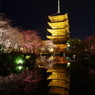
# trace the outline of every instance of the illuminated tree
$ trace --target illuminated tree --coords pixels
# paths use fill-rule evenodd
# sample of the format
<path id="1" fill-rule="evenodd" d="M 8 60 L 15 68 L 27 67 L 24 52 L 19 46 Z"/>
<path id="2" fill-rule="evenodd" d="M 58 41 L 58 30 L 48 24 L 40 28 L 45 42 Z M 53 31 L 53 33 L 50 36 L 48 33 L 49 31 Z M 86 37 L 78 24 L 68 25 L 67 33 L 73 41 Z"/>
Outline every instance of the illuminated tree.
<path id="1" fill-rule="evenodd" d="M 45 40 L 47 41 L 43 41 L 43 46 L 42 44 L 40 55 L 37 59 L 36 65 L 37 64 L 39 66 L 43 66 L 47 69 L 53 68 L 53 66 L 56 62 L 56 59 L 54 57 L 55 55 L 54 54 L 57 48 L 57 46 L 50 40 Z M 44 57 L 44 55 L 45 55 L 45 56 Z"/>
<path id="2" fill-rule="evenodd" d="M 91 53 L 90 56 L 90 67 L 95 70 L 95 34 L 91 35 L 90 37 L 86 37 L 88 38 L 84 40 L 84 41 L 86 45 L 87 51 Z M 88 53 L 88 55 L 89 55 L 89 54 Z"/>
<path id="3" fill-rule="evenodd" d="M 21 72 L 21 76 L 20 76 L 22 80 L 20 84 L 21 84 L 21 92 L 28 93 L 32 93 L 40 91 L 38 90 L 43 90 L 42 87 L 44 79 L 44 77 L 43 77 L 41 69 L 37 68 L 33 69 L 32 71 L 30 70 L 25 70 L 22 74 Z"/>
<path id="4" fill-rule="evenodd" d="M 21 76 L 24 74 L 21 74 L 25 72 L 23 72 L 23 68 L 25 71 L 27 66 L 28 70 L 27 68 L 27 73 L 29 72 L 33 73 L 34 65 L 36 61 L 36 57 L 35 56 L 31 54 L 31 61 L 30 59 L 27 63 L 26 61 L 27 61 L 24 54 L 15 53 L 11 52 L 15 50 L 17 51 L 15 52 L 20 51 L 21 53 L 21 49 L 23 53 L 27 53 L 23 50 L 26 49 L 28 53 L 39 53 L 42 44 L 41 43 L 41 38 L 37 35 L 38 33 L 36 31 L 32 30 L 28 30 L 20 32 L 19 33 L 19 29 L 16 27 L 14 27 L 14 28 L 10 25 L 9 20 L 7 20 L 0 18 L 0 49 L 5 51 L 2 51 L 2 54 L 0 54 L 0 63 L 1 61 L 0 68 L 0 89 L 5 90 L 6 90 L 3 95 L 9 95 L 13 93 L 13 94 L 18 91 L 19 91 L 19 80 L 21 83 Z M 39 81 L 43 81 L 42 74 L 39 74 L 39 70 L 36 69 L 34 72 L 34 75 L 31 76 L 31 73 L 29 76 L 27 75 L 26 74 L 25 83 L 27 83 L 29 84 L 26 85 L 24 91 L 27 93 L 31 86 L 32 87 L 31 89 L 33 92 L 36 87 L 38 90 L 38 86 L 40 86 Z M 31 81 L 29 83 L 28 82 L 28 77 L 31 77 Z M 10 87 L 12 87 L 12 88 L 10 91 Z M 23 82 L 24 78 L 22 81 Z M 19 75 L 20 74 L 22 75 Z M 32 84 L 33 83 L 35 84 Z"/>
<path id="5" fill-rule="evenodd" d="M 84 41 L 86 47 L 87 53 L 87 55 L 89 59 L 89 65 L 90 67 L 95 69 L 95 34 L 91 35 L 91 36 L 86 38 Z"/>
<path id="6" fill-rule="evenodd" d="M 38 54 L 42 44 L 41 38 L 38 36 L 38 32 L 37 32 L 34 30 L 27 30 L 20 32 L 22 33 L 24 37 L 24 41 L 22 45 L 23 48 L 28 50 L 24 51 L 30 53 L 34 53 Z"/>
<path id="7" fill-rule="evenodd" d="M 58 60 L 54 57 L 56 56 L 51 56 L 53 55 L 49 56 L 40 56 L 35 60 L 37 60 L 36 64 L 40 67 L 41 66 L 47 69 L 49 69 L 53 68 L 54 64 L 56 64 Z"/>
<path id="8" fill-rule="evenodd" d="M 84 41 L 80 40 L 79 39 L 75 38 L 74 39 L 71 39 L 67 41 L 67 48 L 66 49 L 67 51 L 66 51 L 67 60 L 70 61 L 72 63 L 71 66 L 73 66 L 73 62 L 75 67 L 75 64 L 76 64 L 76 67 L 80 68 L 83 67 L 83 64 L 86 67 L 86 66 L 89 66 L 89 59 L 90 59 L 90 55 L 91 55 L 90 52 L 87 51 Z M 77 63 L 77 64 L 76 63 Z"/>
<path id="9" fill-rule="evenodd" d="M 80 40 L 76 38 L 72 39 L 71 39 L 67 41 L 67 49 L 66 47 L 67 51 L 66 50 L 67 54 L 71 56 L 71 58 L 74 58 L 75 60 L 74 56 L 77 56 L 86 49 L 85 48 L 83 41 Z"/>
<path id="10" fill-rule="evenodd" d="M 86 45 L 87 50 L 93 54 L 95 54 L 95 34 L 91 35 L 90 37 L 86 37 L 88 38 L 84 40 L 84 41 Z"/>
<path id="11" fill-rule="evenodd" d="M 19 87 L 20 75 L 18 74 L 11 74 L 11 75 L 4 77 L 0 77 L 0 81 L 1 79 L 0 84 L 0 92 L 1 90 L 0 94 L 3 95 L 9 95 L 13 94 L 14 95 L 19 91 L 20 91 Z M 4 91 L 5 90 L 7 91 Z"/>
<path id="12" fill-rule="evenodd" d="M 74 51 L 79 52 L 84 50 L 84 45 L 83 41 L 79 40 L 81 39 L 74 38 L 69 40 L 68 39 L 67 44 L 71 45 L 68 47 L 70 50 L 70 51 Z"/>
<path id="13" fill-rule="evenodd" d="M 41 52 L 44 53 L 51 53 L 56 51 L 57 47 L 51 40 L 45 40 L 47 41 L 43 41 L 43 46 L 41 48 Z"/>
<path id="14" fill-rule="evenodd" d="M 23 37 L 21 36 L 24 36 L 20 33 L 18 28 L 16 26 L 15 28 L 11 27 L 8 20 L 0 20 L 0 45 L 3 46 L 5 51 L 3 52 L 9 52 L 6 50 L 11 50 L 9 49 L 10 47 L 12 51 L 13 49 L 17 49 L 21 44 L 23 41 Z"/>

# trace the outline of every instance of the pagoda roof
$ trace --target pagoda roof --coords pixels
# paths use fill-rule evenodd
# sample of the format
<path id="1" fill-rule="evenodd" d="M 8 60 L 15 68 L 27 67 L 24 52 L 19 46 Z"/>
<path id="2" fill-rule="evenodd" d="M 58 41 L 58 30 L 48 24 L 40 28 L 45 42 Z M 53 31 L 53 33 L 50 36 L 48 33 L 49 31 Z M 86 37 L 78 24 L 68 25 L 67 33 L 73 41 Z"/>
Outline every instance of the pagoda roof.
<path id="1" fill-rule="evenodd" d="M 49 37 L 54 37 L 59 38 L 60 37 L 65 38 L 71 36 L 69 35 L 52 35 Z"/>
<path id="2" fill-rule="evenodd" d="M 70 33 L 69 28 L 70 27 L 67 27 L 65 28 L 53 29 L 47 29 L 47 31 L 51 33 L 53 35 L 58 35 L 56 36 L 61 35 L 65 35 Z"/>
<path id="3" fill-rule="evenodd" d="M 47 22 L 50 27 L 54 29 L 57 28 L 66 28 L 64 27 L 68 26 L 68 20 L 60 22 Z"/>
<path id="4" fill-rule="evenodd" d="M 56 13 L 48 16 L 56 16 L 63 15 L 67 15 L 69 13 L 62 14 L 64 13 L 57 13 L 59 12 Z"/>
<path id="5" fill-rule="evenodd" d="M 56 13 L 58 14 L 50 15 L 47 17 L 49 18 L 51 22 L 55 22 L 68 20 L 68 14 L 66 14 L 68 13 L 64 14 Z"/>
<path id="6" fill-rule="evenodd" d="M 47 38 L 53 41 L 53 42 L 59 44 L 57 43 L 62 43 L 70 38 L 70 35 L 54 35 L 50 36 L 47 36 Z"/>

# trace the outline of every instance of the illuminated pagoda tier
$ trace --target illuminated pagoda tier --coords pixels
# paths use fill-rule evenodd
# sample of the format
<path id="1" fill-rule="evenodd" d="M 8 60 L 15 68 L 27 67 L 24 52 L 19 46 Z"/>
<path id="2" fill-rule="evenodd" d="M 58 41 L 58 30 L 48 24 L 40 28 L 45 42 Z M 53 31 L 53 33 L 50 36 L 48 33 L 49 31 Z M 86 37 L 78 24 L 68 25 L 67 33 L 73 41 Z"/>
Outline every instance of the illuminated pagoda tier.
<path id="1" fill-rule="evenodd" d="M 67 14 L 61 15 L 60 14 L 60 13 L 55 14 L 57 15 L 48 16 L 48 18 L 49 18 L 51 22 L 48 22 L 48 24 L 50 27 L 51 28 L 46 30 L 52 35 L 47 36 L 47 38 L 51 40 L 56 44 L 62 44 L 63 43 L 70 38 L 70 34 L 68 20 L 68 15 Z"/>
<path id="2" fill-rule="evenodd" d="M 69 22 L 68 18 L 68 14 L 67 13 L 62 15 L 59 10 L 58 8 L 58 12 L 56 14 L 48 16 L 48 17 L 50 21 L 51 22 L 47 22 L 49 27 L 47 30 L 47 32 L 48 32 L 52 35 L 47 35 L 47 38 L 53 41 L 53 43 L 57 45 L 58 44 L 62 45 L 60 44 L 66 44 L 66 42 L 70 37 L 69 25 L 68 21 Z M 61 46 L 58 45 L 60 49 Z M 59 51 L 62 52 L 64 51 Z M 58 1 L 59 3 L 59 0 Z"/>
<path id="3" fill-rule="evenodd" d="M 70 64 L 66 59 L 65 57 L 55 56 L 56 61 L 57 60 L 56 64 L 54 64 L 53 68 L 47 70 L 47 73 L 51 73 L 50 74 L 47 78 L 48 82 L 49 80 L 48 87 L 49 89 L 48 94 L 50 95 L 54 95 L 52 94 L 56 95 L 54 94 L 61 95 L 69 95 L 70 85 L 70 72 L 69 68 L 68 68 Z"/>
<path id="4" fill-rule="evenodd" d="M 57 13 L 53 15 L 49 15 L 48 17 L 50 21 L 48 22 L 47 23 L 49 27 L 47 30 L 48 35 L 46 36 L 48 39 L 53 41 L 53 43 L 57 45 L 59 49 L 63 44 L 66 45 L 66 41 L 70 39 L 69 23 L 68 14 L 69 13 L 61 14 L 60 11 L 60 0 L 58 0 L 58 12 Z M 62 50 L 61 49 L 59 53 L 64 51 L 63 50 L 64 49 L 65 51 L 65 47 L 64 46 Z"/>
<path id="5" fill-rule="evenodd" d="M 70 79 L 70 75 L 69 68 L 68 68 L 70 64 L 71 63 L 67 61 L 65 55 L 67 45 L 66 43 L 67 41 L 70 37 L 69 25 L 68 20 L 69 22 L 68 18 L 68 14 L 67 13 L 65 14 L 61 14 L 60 11 L 60 0 L 58 0 L 58 12 L 56 14 L 48 16 L 48 17 L 50 21 L 51 22 L 48 22 L 49 29 L 48 27 L 47 31 L 52 35 L 47 35 L 47 37 L 48 39 L 53 41 L 53 43 L 58 47 L 58 51 L 59 55 L 60 53 L 64 54 L 60 56 L 57 55 L 54 55 L 54 57 L 55 57 L 57 61 L 56 64 L 55 63 L 52 69 L 48 69 L 47 72 L 47 73 L 51 73 L 50 74 L 47 78 L 47 80 L 49 80 L 50 81 L 48 85 L 49 90 L 48 93 L 48 94 L 53 95 L 53 94 L 56 95 L 54 94 L 59 95 L 69 95 L 69 89 Z"/>

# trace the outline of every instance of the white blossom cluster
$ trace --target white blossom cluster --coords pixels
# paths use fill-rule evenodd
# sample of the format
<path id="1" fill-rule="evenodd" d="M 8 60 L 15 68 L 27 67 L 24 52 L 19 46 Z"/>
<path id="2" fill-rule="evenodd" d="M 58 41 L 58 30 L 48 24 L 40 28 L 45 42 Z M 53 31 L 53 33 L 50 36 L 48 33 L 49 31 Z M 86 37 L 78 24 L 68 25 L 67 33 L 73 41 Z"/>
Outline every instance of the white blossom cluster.
<path id="1" fill-rule="evenodd" d="M 41 49 L 42 52 L 49 52 L 53 52 L 54 49 L 55 51 L 57 47 L 51 40 L 47 40 L 43 42 L 43 45 Z M 53 51 L 51 51 L 51 50 L 52 50 Z"/>
<path id="2" fill-rule="evenodd" d="M 8 20 L 3 20 L 1 17 L 0 22 L 0 46 L 3 46 L 1 47 L 0 47 L 1 51 L 3 49 L 5 52 L 11 49 L 13 49 L 18 48 L 18 47 L 21 43 L 22 40 L 21 39 L 22 36 L 21 33 L 20 33 L 18 28 L 17 27 L 13 28 L 10 24 Z M 4 50 L 3 48 L 4 46 Z"/>

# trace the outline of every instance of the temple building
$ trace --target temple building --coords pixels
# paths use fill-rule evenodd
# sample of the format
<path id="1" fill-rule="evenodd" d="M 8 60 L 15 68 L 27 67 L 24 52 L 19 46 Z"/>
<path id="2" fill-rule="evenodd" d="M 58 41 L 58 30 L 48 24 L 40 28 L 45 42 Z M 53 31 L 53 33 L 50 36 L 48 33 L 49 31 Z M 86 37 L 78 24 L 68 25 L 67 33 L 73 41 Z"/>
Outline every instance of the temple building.
<path id="1" fill-rule="evenodd" d="M 69 39 L 70 35 L 69 27 L 68 22 L 68 14 L 67 13 L 62 15 L 59 13 L 57 13 L 55 14 L 47 17 L 49 18 L 51 22 L 48 22 L 48 25 L 52 28 L 46 30 L 52 34 L 49 36 L 47 36 L 48 39 L 53 40 L 54 43 L 57 44 L 62 44 L 67 40 Z"/>
<path id="2" fill-rule="evenodd" d="M 68 17 L 68 13 L 62 14 L 60 12 L 60 0 L 58 0 L 58 12 L 57 13 L 53 15 L 49 15 L 48 17 L 50 21 L 51 22 L 47 22 L 49 27 L 51 27 L 46 30 L 52 35 L 47 35 L 46 37 L 51 40 L 52 40 L 54 44 L 56 44 L 59 48 L 61 53 L 64 49 L 65 47 L 66 49 L 67 44 L 66 46 L 66 42 L 70 37 L 69 25 L 68 21 L 69 23 Z"/>
<path id="3" fill-rule="evenodd" d="M 68 20 L 69 22 L 68 17 L 68 13 L 62 14 L 61 15 L 60 8 L 60 0 L 58 0 L 58 11 L 57 13 L 53 15 L 49 15 L 48 17 L 50 21 L 51 22 L 47 22 L 47 23 L 49 27 L 47 30 L 48 31 L 50 35 L 45 36 L 50 40 L 52 40 L 54 44 L 58 47 L 58 51 L 59 55 L 54 56 L 57 60 L 56 65 L 55 63 L 52 69 L 48 69 L 47 72 L 47 73 L 51 73 L 52 74 L 48 76 L 47 79 L 47 80 L 51 80 L 50 81 L 48 85 L 48 87 L 51 89 L 47 92 L 51 95 L 55 94 L 60 95 L 69 95 L 69 91 L 70 77 L 68 66 L 70 65 L 70 62 L 67 61 L 66 58 L 65 54 L 66 48 L 67 47 L 69 46 L 66 44 L 67 41 L 70 37 L 69 25 Z M 63 53 L 63 56 L 60 56 L 60 53 Z"/>

